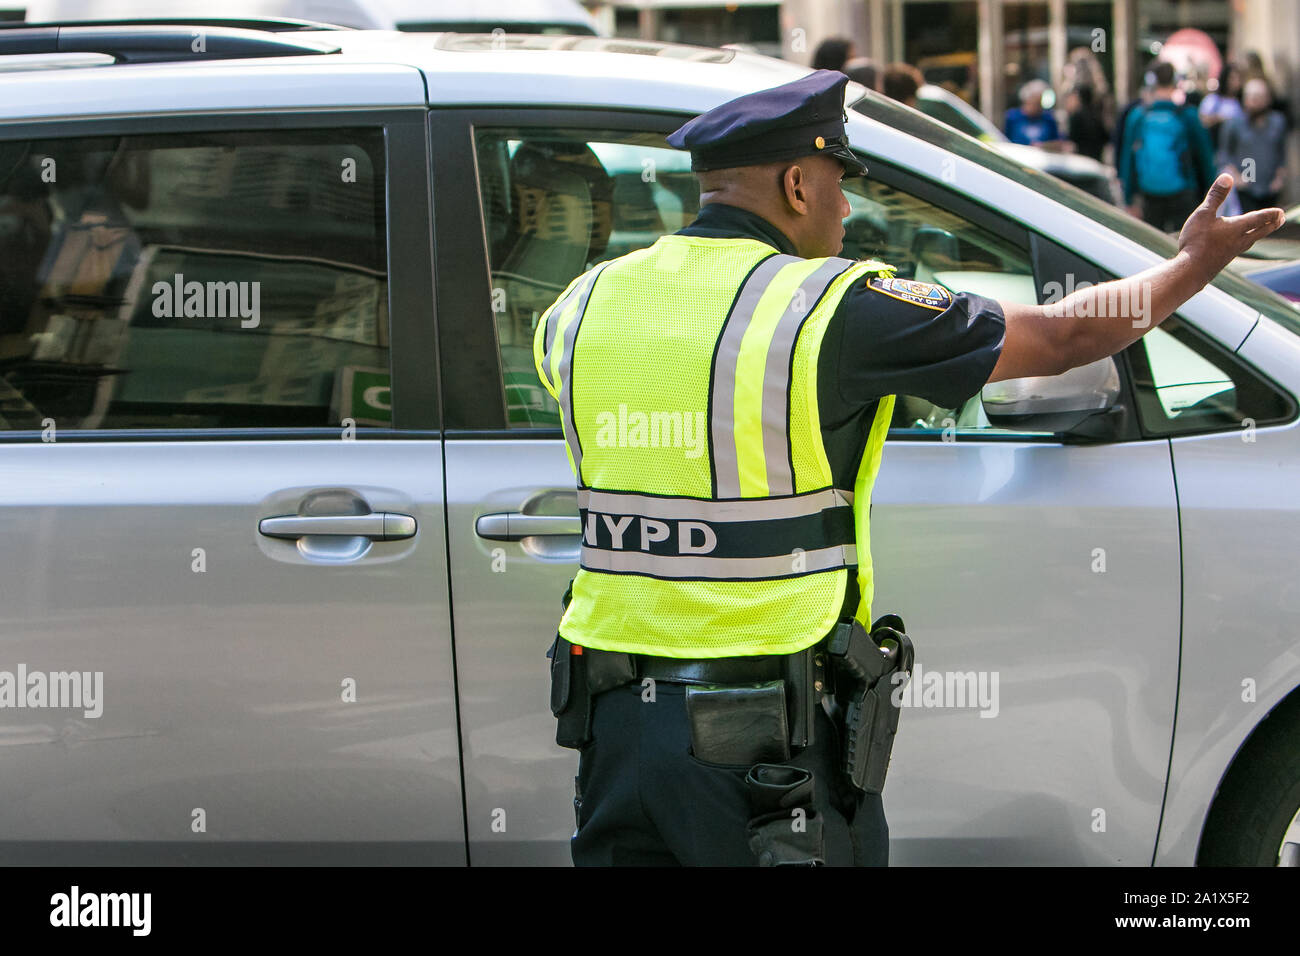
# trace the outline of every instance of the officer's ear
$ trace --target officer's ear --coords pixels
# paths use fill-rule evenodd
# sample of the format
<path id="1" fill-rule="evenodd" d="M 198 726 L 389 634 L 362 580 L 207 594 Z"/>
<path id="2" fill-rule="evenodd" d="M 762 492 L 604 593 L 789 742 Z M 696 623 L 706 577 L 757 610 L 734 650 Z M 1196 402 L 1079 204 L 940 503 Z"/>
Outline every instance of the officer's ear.
<path id="1" fill-rule="evenodd" d="M 809 207 L 807 191 L 808 187 L 808 179 L 807 172 L 798 164 L 792 164 L 785 167 L 781 176 L 781 183 L 782 191 L 786 204 L 795 212 L 801 215 L 806 215 Z"/>

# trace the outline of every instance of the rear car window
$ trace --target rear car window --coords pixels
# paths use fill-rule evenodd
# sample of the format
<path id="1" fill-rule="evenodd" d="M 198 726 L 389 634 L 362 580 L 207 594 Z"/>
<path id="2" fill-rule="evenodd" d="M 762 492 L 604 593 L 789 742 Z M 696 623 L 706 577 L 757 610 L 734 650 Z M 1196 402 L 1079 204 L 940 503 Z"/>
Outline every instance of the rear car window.
<path id="1" fill-rule="evenodd" d="M 333 427 L 350 420 L 359 425 L 390 425 L 384 151 L 381 131 L 358 129 L 117 136 L 0 143 L 0 430 L 42 429 L 48 421 L 67 429 Z"/>

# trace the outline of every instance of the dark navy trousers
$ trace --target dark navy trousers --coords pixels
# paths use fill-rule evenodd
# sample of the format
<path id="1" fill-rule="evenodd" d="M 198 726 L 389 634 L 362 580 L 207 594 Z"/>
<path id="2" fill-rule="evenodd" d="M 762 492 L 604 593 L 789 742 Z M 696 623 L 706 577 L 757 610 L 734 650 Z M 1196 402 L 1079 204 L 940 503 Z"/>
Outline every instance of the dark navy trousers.
<path id="1" fill-rule="evenodd" d="M 575 865 L 716 866 L 755 866 L 758 861 L 748 844 L 747 826 L 751 813 L 744 779 L 749 767 L 706 763 L 692 756 L 683 685 L 658 681 L 653 702 L 643 701 L 641 684 L 631 684 L 602 693 L 594 699 L 592 742 L 582 748 L 575 800 L 577 829 L 570 844 Z M 823 820 L 826 865 L 886 866 L 888 862 L 888 829 L 880 794 L 859 795 L 843 781 L 834 764 L 839 752 L 838 737 L 831 719 L 818 707 L 815 743 L 787 762 L 812 771 L 815 783 L 815 811 Z"/>

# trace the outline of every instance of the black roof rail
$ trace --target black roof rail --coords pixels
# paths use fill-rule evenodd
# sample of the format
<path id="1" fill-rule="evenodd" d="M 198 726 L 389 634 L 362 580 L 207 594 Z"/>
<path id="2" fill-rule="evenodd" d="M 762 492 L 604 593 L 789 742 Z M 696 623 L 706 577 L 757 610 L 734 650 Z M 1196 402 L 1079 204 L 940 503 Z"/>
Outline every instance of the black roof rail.
<path id="1" fill-rule="evenodd" d="M 273 32 L 351 30 L 351 27 L 301 19 L 264 17 L 260 18 L 214 17 L 210 18 L 172 17 L 136 17 L 124 18 L 54 21 L 0 21 L 0 30 L 20 28 L 47 27 L 136 26 L 180 26 L 225 27 Z"/>
<path id="2" fill-rule="evenodd" d="M 119 62 L 133 63 L 332 54 L 340 51 L 339 46 L 320 41 L 286 37 L 264 31 L 219 26 L 209 27 L 192 22 L 181 25 L 119 25 L 63 27 L 57 26 L 25 26 L 0 28 L 0 55 L 63 53 L 98 53 L 112 56 Z M 195 35 L 197 27 L 201 32 L 201 45 Z"/>

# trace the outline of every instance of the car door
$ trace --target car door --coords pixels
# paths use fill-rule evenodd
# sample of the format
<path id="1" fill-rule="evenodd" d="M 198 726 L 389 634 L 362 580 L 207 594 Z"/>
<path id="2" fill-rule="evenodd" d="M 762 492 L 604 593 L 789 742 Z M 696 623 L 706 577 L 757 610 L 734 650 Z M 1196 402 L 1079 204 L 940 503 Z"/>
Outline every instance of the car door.
<path id="1" fill-rule="evenodd" d="M 1177 481 L 1185 581 L 1178 717 L 1157 864 L 1193 862 L 1208 844 L 1223 843 L 1226 831 L 1245 840 L 1257 835 L 1257 827 L 1240 827 L 1237 815 L 1219 810 L 1206 818 L 1211 805 L 1241 786 L 1241 776 L 1266 765 L 1282 767 L 1294 749 L 1293 737 L 1261 752 L 1257 738 L 1249 751 L 1243 744 L 1281 700 L 1293 695 L 1300 680 L 1300 664 L 1295 653 L 1293 560 L 1297 538 L 1296 486 L 1290 475 L 1295 446 L 1294 331 L 1267 318 L 1289 308 L 1280 300 L 1254 324 L 1246 317 L 1237 322 L 1207 301 L 1163 323 L 1127 351 L 1143 431 L 1170 441 Z M 1253 817 L 1268 821 L 1278 795 L 1250 786 Z M 1295 813 L 1300 799 L 1292 787 L 1288 817 Z M 1279 770 L 1278 785 L 1290 783 Z"/>
<path id="2" fill-rule="evenodd" d="M 412 109 L 284 112 L 94 120 L 5 127 L 0 134 L 0 259 L 6 261 L 0 315 L 0 688 L 24 675 L 0 717 L 0 859 L 14 861 L 465 863 L 443 511 L 442 453 L 437 430 L 425 108 Z M 32 675 L 49 675 L 44 694 L 35 693 Z M 98 79 L 110 96 L 122 73 Z"/>
<path id="3" fill-rule="evenodd" d="M 917 649 L 917 667 L 905 694 L 885 803 L 891 830 L 892 864 L 967 863 L 1150 864 L 1158 831 L 1176 702 L 1179 639 L 1180 575 L 1177 506 L 1168 443 L 1144 437 L 1135 425 L 1129 371 L 1120 362 L 1121 399 L 1109 412 L 1115 427 L 1103 441 L 1075 442 L 1049 432 L 991 426 L 978 395 L 952 410 L 900 395 L 873 497 L 872 550 L 875 566 L 875 614 L 896 611 L 904 617 Z M 1009 221 L 982 203 L 878 159 L 866 180 L 851 183 L 850 253 L 890 260 L 903 275 L 1006 301 L 1047 302 L 1107 277 L 1050 237 Z"/>
<path id="4" fill-rule="evenodd" d="M 917 642 L 917 699 L 903 715 L 886 801 L 894 862 L 1148 862 L 1154 845 L 1172 725 L 1178 636 L 1177 518 L 1167 443 L 1118 440 L 1084 448 L 1054 436 L 991 428 L 975 399 L 960 409 L 941 409 L 902 395 L 876 490 L 872 521 L 877 613 L 901 612 Z M 686 155 L 665 149 L 662 137 L 679 119 L 599 113 L 456 111 L 438 119 L 443 160 L 466 178 L 438 198 L 441 222 L 484 222 L 481 244 L 439 242 L 440 273 L 458 278 L 456 340 L 443 322 L 449 538 L 465 761 L 468 835 L 472 861 L 566 860 L 576 754 L 554 746 L 544 661 L 579 547 L 573 487 L 554 408 L 535 380 L 529 346 L 536 317 L 573 277 L 595 262 L 637 248 L 690 221 L 699 199 Z M 1050 281 L 1087 276 L 1083 264 L 986 208 L 870 155 L 871 172 L 852 199 L 845 254 L 893 262 L 904 276 L 1006 298 L 1043 299 Z"/>

